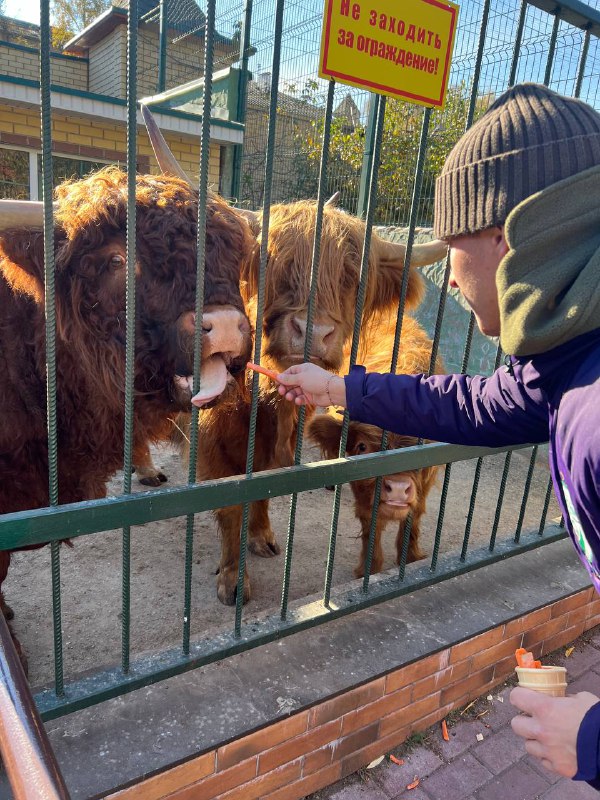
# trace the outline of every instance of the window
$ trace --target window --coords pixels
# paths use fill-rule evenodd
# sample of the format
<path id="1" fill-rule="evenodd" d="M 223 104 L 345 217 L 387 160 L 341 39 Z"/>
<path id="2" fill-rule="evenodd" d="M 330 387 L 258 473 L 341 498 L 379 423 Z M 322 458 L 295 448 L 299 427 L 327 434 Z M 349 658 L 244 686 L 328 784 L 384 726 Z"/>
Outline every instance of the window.
<path id="1" fill-rule="evenodd" d="M 67 179 L 76 179 L 81 178 L 107 165 L 107 162 L 99 162 L 83 160 L 56 155 L 52 157 L 53 184 L 55 186 Z M 40 198 L 41 196 L 42 178 L 41 155 L 38 153 L 38 181 L 40 189 Z"/>
<path id="2" fill-rule="evenodd" d="M 0 149 L 0 197 L 6 199 L 22 199 L 26 200 L 30 199 L 30 175 L 29 152 L 18 150 Z"/>

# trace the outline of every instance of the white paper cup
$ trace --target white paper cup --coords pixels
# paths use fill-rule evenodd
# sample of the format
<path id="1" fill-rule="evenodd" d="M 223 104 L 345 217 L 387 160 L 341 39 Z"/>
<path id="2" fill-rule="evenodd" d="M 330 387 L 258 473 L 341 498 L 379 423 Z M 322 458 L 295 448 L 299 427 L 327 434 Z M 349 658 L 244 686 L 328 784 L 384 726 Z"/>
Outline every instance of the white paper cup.
<path id="1" fill-rule="evenodd" d="M 519 686 L 537 691 L 551 696 L 560 697 L 565 696 L 567 684 L 566 679 L 566 668 L 557 666 L 543 666 L 540 668 L 518 667 L 516 669 L 519 682 Z"/>

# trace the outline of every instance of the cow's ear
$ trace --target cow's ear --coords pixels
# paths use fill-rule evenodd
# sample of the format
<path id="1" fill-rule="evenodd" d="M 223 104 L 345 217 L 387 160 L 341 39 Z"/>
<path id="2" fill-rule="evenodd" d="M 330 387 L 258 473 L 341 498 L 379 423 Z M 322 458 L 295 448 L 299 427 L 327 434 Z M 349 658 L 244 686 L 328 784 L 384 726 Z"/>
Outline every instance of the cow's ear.
<path id="1" fill-rule="evenodd" d="M 13 230 L 4 232 L 0 238 L 0 270 L 15 293 L 31 296 L 37 303 L 42 303 L 44 295 L 44 258 L 43 235 L 40 231 L 22 230 Z"/>
<path id="2" fill-rule="evenodd" d="M 313 417 L 310 421 L 307 427 L 307 434 L 310 439 L 320 446 L 323 456 L 329 459 L 338 458 L 342 426 L 342 420 L 334 417 L 328 414 L 322 414 Z"/>

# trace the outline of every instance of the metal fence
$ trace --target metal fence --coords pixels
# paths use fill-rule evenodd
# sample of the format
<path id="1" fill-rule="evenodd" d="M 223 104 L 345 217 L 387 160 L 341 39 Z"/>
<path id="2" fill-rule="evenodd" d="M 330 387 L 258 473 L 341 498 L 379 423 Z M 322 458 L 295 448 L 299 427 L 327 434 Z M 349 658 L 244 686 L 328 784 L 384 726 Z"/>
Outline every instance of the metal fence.
<path id="1" fill-rule="evenodd" d="M 292 467 L 256 474 L 253 468 L 258 390 L 257 379 L 253 384 L 246 474 L 196 485 L 197 411 L 193 413 L 190 469 L 186 486 L 140 494 L 132 493 L 133 366 L 135 354 L 135 258 L 136 60 L 138 1 L 130 0 L 128 31 L 128 82 L 127 365 L 125 447 L 122 494 L 104 499 L 60 506 L 57 479 L 56 377 L 54 294 L 51 122 L 49 67 L 49 2 L 42 2 L 41 93 L 45 263 L 50 508 L 9 513 L 0 518 L 0 548 L 6 549 L 50 541 L 55 685 L 35 695 L 43 717 L 47 720 L 335 618 L 564 537 L 560 524 L 547 522 L 551 491 L 549 481 L 540 508 L 533 509 L 536 524 L 524 523 L 532 481 L 539 472 L 545 487 L 548 473 L 537 466 L 537 448 L 533 448 L 519 495 L 516 526 L 508 532 L 500 523 L 514 449 L 506 453 L 488 520 L 484 546 L 470 546 L 484 457 L 497 454 L 487 448 L 429 444 L 387 452 L 384 439 L 381 454 L 344 458 L 348 416 L 346 412 L 338 460 L 302 464 L 304 415 L 300 417 L 298 442 Z M 558 6 L 543 0 L 518 5 L 516 0 L 488 0 L 463 4 L 450 84 L 465 113 L 453 135 L 457 138 L 492 96 L 517 80 L 532 79 L 598 104 L 600 12 L 573 0 Z M 367 477 L 375 477 L 433 465 L 446 465 L 430 559 L 406 569 L 408 534 L 397 574 L 370 581 L 368 568 L 361 585 L 336 587 L 333 580 L 343 483 Z M 372 147 L 363 176 L 367 190 L 362 192 L 367 230 L 376 222 L 405 226 L 409 258 L 418 226 L 429 219 L 434 172 L 427 161 L 436 136 L 444 125 L 444 113 L 404 108 L 407 121 L 417 126 L 414 151 L 394 180 L 405 185 L 407 200 L 378 191 L 379 170 L 386 165 L 386 114 L 396 113 L 398 104 L 317 81 L 307 105 L 319 104 L 323 114 L 309 124 L 322 136 L 316 181 L 317 217 L 305 354 L 309 354 L 323 205 L 332 191 L 346 185 L 342 159 L 332 160 L 335 109 L 349 93 L 360 112 L 356 130 L 372 133 Z M 278 188 L 280 156 L 274 148 L 280 116 L 280 94 L 314 76 L 322 4 L 279 0 L 275 4 L 247 1 L 244 9 L 233 5 L 217 13 L 216 0 L 206 0 L 204 75 L 214 74 L 214 35 L 224 19 L 232 25 L 242 19 L 255 53 L 250 57 L 270 73 L 267 142 L 261 198 L 264 205 L 263 232 L 268 231 L 270 203 L 299 196 L 288 188 Z M 97 538 L 116 527 L 122 528 L 121 664 L 65 681 L 64 636 L 70 625 L 62 610 L 60 540 L 92 534 Z M 151 521 L 185 517 L 181 642 L 169 649 L 143 656 L 131 650 L 131 528 Z M 231 626 L 210 636 L 193 636 L 194 517 L 200 512 L 242 503 L 244 507 L 237 603 Z M 249 623 L 243 618 L 242 601 L 250 503 L 257 500 L 291 495 L 280 607 Z M 294 556 L 299 497 L 328 485 L 336 486 L 331 509 L 321 596 L 317 600 L 290 603 L 290 577 Z M 196 322 L 195 385 L 199 383 L 211 87 L 206 80 L 199 185 L 197 318 Z M 452 464 L 476 459 L 462 538 L 459 548 L 444 548 Z M 441 289 L 434 320 L 432 366 L 438 349 L 444 355 L 443 335 L 448 267 L 437 270 Z M 363 251 L 351 359 L 356 361 L 368 267 L 369 233 Z M 261 251 L 254 360 L 260 360 L 267 249 L 265 234 Z M 460 370 L 468 370 L 474 327 L 473 316 L 467 319 Z M 395 347 L 389 358 L 393 371 L 400 347 L 406 285 L 399 304 Z M 360 180 L 343 201 L 350 211 L 359 211 Z M 495 344 L 490 369 L 501 362 L 502 354 Z M 241 172 L 252 151 L 248 141 Z"/>

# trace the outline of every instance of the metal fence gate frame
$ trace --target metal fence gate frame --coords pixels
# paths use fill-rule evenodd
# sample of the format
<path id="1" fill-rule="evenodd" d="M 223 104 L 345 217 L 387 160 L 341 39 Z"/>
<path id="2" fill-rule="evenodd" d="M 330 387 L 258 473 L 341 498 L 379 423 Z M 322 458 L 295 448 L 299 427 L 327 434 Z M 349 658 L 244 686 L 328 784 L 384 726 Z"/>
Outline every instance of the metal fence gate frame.
<path id="1" fill-rule="evenodd" d="M 41 0 L 41 102 L 44 221 L 50 508 L 10 513 L 0 517 L 0 549 L 51 541 L 52 600 L 54 627 L 54 686 L 34 696 L 43 719 L 49 720 L 324 622 L 565 537 L 564 527 L 546 522 L 551 486 L 549 482 L 538 531 L 523 533 L 522 525 L 537 449 L 533 448 L 514 541 L 495 542 L 512 452 L 518 448 L 463 447 L 445 444 L 422 444 L 401 450 L 387 451 L 384 433 L 381 453 L 349 458 L 344 456 L 349 417 L 345 411 L 339 459 L 301 464 L 304 415 L 301 411 L 294 467 L 254 473 L 253 465 L 259 379 L 254 375 L 246 475 L 195 484 L 198 409 L 193 410 L 189 486 L 136 495 L 131 494 L 135 293 L 135 260 L 136 72 L 138 1 L 131 0 L 128 22 L 127 139 L 128 203 L 127 242 L 127 299 L 124 486 L 122 496 L 67 505 L 58 505 L 56 394 L 50 73 L 50 25 L 48 0 Z M 376 509 L 382 476 L 389 473 L 447 464 L 432 560 L 405 576 L 408 530 L 398 575 L 370 585 L 368 563 L 362 587 L 332 595 L 331 584 L 335 552 L 341 485 L 360 478 L 377 477 Z M 122 620 L 122 664 L 69 682 L 64 682 L 59 540 L 110 530 L 123 527 Z M 187 516 L 182 645 L 147 657 L 130 658 L 130 526 L 180 516 Z M 190 634 L 194 515 L 200 511 L 244 503 L 239 580 L 233 629 L 207 641 L 193 641 Z M 259 622 L 242 626 L 242 603 L 250 501 L 291 494 L 281 611 Z M 298 493 L 335 484 L 328 555 L 322 601 L 289 610 L 288 597 Z M 216 0 L 206 0 L 205 81 L 199 187 L 198 250 L 194 392 L 199 389 L 211 95 Z M 532 4 L 555 17 L 545 68 L 545 84 L 550 82 L 560 21 L 584 30 L 574 92 L 578 96 L 582 85 L 591 36 L 600 36 L 600 13 L 575 0 L 556 5 L 550 0 L 522 0 L 509 83 L 515 82 L 527 9 Z M 461 554 L 439 555 L 446 495 L 453 462 L 478 458 Z M 483 457 L 506 451 L 495 519 L 488 547 L 469 552 L 469 538 Z M 368 258 L 386 101 L 385 97 L 375 95 L 373 111 L 373 146 L 370 156 L 365 216 L 367 225 L 350 363 L 356 362 L 368 265 Z M 319 182 L 305 357 L 310 351 L 323 208 L 327 197 L 328 150 L 335 84 L 329 83 Z M 284 0 L 277 0 L 276 9 L 264 199 L 263 231 L 268 231 L 271 196 Z M 406 259 L 408 264 L 415 234 L 431 109 L 422 110 L 420 144 L 414 177 Z M 476 63 L 466 127 L 473 121 L 489 11 L 492 0 L 484 0 L 480 24 Z M 262 239 L 254 361 L 260 360 L 267 245 L 267 235 Z M 395 345 L 389 369 L 395 370 L 401 339 L 406 279 L 398 309 Z M 444 310 L 445 293 L 442 289 L 431 363 L 435 364 Z M 471 314 L 462 368 L 466 372 L 475 319 Z M 251 31 L 252 1 L 247 0 L 244 31 Z M 375 515 L 371 527 L 370 563 L 375 531 Z M 498 348 L 495 365 L 501 364 L 502 353 Z M 446 262 L 445 287 L 450 269 Z M 250 35 L 241 37 L 247 47 Z"/>

